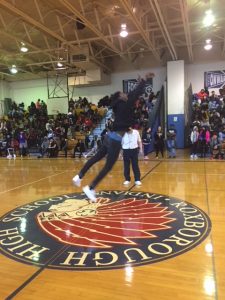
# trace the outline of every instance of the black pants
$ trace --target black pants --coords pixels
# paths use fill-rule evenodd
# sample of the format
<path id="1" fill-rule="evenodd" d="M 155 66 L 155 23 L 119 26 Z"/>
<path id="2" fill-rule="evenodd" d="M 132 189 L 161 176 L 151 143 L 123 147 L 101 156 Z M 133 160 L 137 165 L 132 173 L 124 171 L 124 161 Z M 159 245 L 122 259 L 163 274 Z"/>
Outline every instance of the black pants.
<path id="1" fill-rule="evenodd" d="M 90 168 L 93 165 L 99 161 L 104 157 L 107 155 L 106 161 L 104 166 L 102 169 L 89 186 L 90 186 L 91 189 L 94 189 L 97 185 L 107 174 L 112 168 L 118 158 L 120 152 L 121 146 L 121 141 L 114 140 L 107 137 L 105 137 L 103 144 L 94 156 L 87 161 L 87 162 L 81 170 L 78 177 L 82 178 Z"/>
<path id="2" fill-rule="evenodd" d="M 200 153 L 201 157 L 206 157 L 206 153 L 208 152 L 208 146 L 206 142 L 206 140 L 202 140 L 204 141 L 200 141 Z"/>
<path id="3" fill-rule="evenodd" d="M 197 154 L 198 142 L 194 142 L 191 147 L 191 154 L 196 155 Z"/>
<path id="4" fill-rule="evenodd" d="M 157 158 L 160 151 L 161 154 L 163 158 L 164 154 L 164 152 L 163 154 L 164 150 L 164 144 L 162 143 L 155 143 L 155 148 L 156 156 Z"/>
<path id="5" fill-rule="evenodd" d="M 123 149 L 123 153 L 124 169 L 124 176 L 127 181 L 129 181 L 131 180 L 130 173 L 130 163 L 131 163 L 134 175 L 135 181 L 140 181 L 140 170 L 138 164 L 138 148 L 134 149 Z"/>

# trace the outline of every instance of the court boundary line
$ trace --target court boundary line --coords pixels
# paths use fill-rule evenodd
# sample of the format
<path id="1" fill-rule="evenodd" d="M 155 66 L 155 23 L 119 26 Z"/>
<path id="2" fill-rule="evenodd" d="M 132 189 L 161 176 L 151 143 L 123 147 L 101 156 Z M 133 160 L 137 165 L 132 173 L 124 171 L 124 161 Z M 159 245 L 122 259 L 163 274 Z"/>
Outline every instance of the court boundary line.
<path id="1" fill-rule="evenodd" d="M 36 180 L 32 182 L 26 183 L 27 184 L 20 185 L 14 188 L 1 192 L 0 191 L 0 195 L 4 194 L 5 193 L 13 191 L 17 189 L 25 187 L 25 186 L 33 184 L 49 178 L 65 173 L 69 171 L 70 170 L 68 170 L 58 173 L 53 174 L 46 177 L 41 178 L 41 179 Z"/>
<path id="2" fill-rule="evenodd" d="M 212 234 L 212 232 L 211 232 L 209 237 L 210 237 L 211 242 L 213 250 L 212 255 L 212 271 L 214 279 L 215 285 L 215 294 L 214 298 L 215 300 L 219 300 L 218 295 L 218 284 L 216 268 L 215 260 L 214 247 L 214 242 Z M 207 175 L 209 175 L 206 172 L 206 164 L 204 164 L 204 172 L 205 182 L 206 200 L 207 208 L 209 216 L 211 215 L 210 210 L 209 200 L 208 193 Z"/>
<path id="3" fill-rule="evenodd" d="M 55 254 L 41 267 L 35 272 L 26 280 L 17 288 L 8 296 L 4 299 L 6 300 L 10 300 L 12 299 L 22 290 L 32 281 L 50 264 L 53 261 L 61 254 L 71 246 L 67 245 L 65 246 L 64 246 Z"/>

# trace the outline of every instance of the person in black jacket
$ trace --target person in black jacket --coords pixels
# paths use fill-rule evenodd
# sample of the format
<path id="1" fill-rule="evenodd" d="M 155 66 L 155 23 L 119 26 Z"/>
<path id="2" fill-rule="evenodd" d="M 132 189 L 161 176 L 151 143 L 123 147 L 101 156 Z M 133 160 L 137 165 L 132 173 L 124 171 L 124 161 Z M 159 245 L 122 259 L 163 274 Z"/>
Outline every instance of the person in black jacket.
<path id="1" fill-rule="evenodd" d="M 100 160 L 107 155 L 106 162 L 104 166 L 97 176 L 95 177 L 91 183 L 83 188 L 83 191 L 90 200 L 94 202 L 96 201 L 95 190 L 94 190 L 97 185 L 107 174 L 111 170 L 117 159 L 119 155 L 121 148 L 122 137 L 129 129 L 133 124 L 133 117 L 134 105 L 139 96 L 144 92 L 145 82 L 146 79 L 153 77 L 152 73 L 145 75 L 145 79 L 139 79 L 139 83 L 135 89 L 130 93 L 128 95 L 124 93 L 119 91 L 115 93 L 111 96 L 111 106 L 113 110 L 114 114 L 114 121 L 113 125 L 112 130 L 108 132 L 104 140 L 103 144 L 95 155 L 87 161 L 87 162 L 83 167 L 78 174 L 73 177 L 73 183 L 77 186 L 81 186 L 81 180 L 92 165 L 96 163 Z"/>
<path id="2" fill-rule="evenodd" d="M 161 125 L 160 127 L 159 125 L 158 128 L 154 135 L 154 143 L 156 155 L 157 160 L 158 158 L 159 152 L 160 152 L 163 159 L 164 155 L 164 135 L 162 129 Z"/>
<path id="3" fill-rule="evenodd" d="M 148 126 L 148 124 L 145 124 L 142 132 L 142 139 L 144 154 L 144 159 L 146 160 L 148 159 L 148 155 L 150 151 L 151 139 L 152 141 L 151 127 Z"/>

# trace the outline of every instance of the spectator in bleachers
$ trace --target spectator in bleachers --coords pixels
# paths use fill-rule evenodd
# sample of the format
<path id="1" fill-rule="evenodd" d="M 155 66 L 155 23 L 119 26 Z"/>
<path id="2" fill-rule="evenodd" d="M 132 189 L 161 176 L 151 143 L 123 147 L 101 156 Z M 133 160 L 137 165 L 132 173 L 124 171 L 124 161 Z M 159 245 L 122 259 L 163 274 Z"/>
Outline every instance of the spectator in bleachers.
<path id="1" fill-rule="evenodd" d="M 98 105 L 99 109 L 101 107 L 106 107 L 110 106 L 110 99 L 108 95 L 99 100 Z"/>
<path id="2" fill-rule="evenodd" d="M 222 127 L 221 125 L 218 135 L 219 143 L 222 144 L 225 140 L 225 125 L 223 125 Z"/>
<path id="3" fill-rule="evenodd" d="M 41 101 L 39 98 L 36 103 L 36 108 L 39 112 L 41 109 Z"/>
<path id="4" fill-rule="evenodd" d="M 169 158 L 175 158 L 176 156 L 176 130 L 174 126 L 174 124 L 171 124 L 168 129 L 167 134 L 167 146 L 169 154 Z"/>
<path id="5" fill-rule="evenodd" d="M 159 152 L 160 152 L 163 159 L 164 155 L 164 135 L 162 129 L 161 125 L 160 127 L 159 125 L 158 128 L 154 135 L 154 143 L 156 158 L 158 159 Z"/>
<path id="6" fill-rule="evenodd" d="M 191 134 L 190 138 L 191 144 L 191 153 L 190 158 L 192 159 L 196 159 L 198 158 L 197 154 L 198 144 L 198 140 L 199 134 L 198 127 L 196 126 L 194 126 L 192 131 Z"/>
<path id="7" fill-rule="evenodd" d="M 48 156 L 50 158 L 54 158 L 58 156 L 58 146 L 56 142 L 53 138 L 50 138 L 49 143 L 47 150 Z"/>
<path id="8" fill-rule="evenodd" d="M 79 157 L 80 159 L 82 155 L 85 151 L 85 145 L 83 141 L 82 140 L 78 140 L 77 144 L 75 145 L 73 153 L 73 155 L 74 159 L 77 151 L 79 153 Z"/>
<path id="9" fill-rule="evenodd" d="M 208 95 L 205 90 L 206 89 L 200 89 L 202 90 L 198 93 L 197 94 L 198 97 L 202 102 L 204 99 L 205 96 L 207 99 Z"/>
<path id="10" fill-rule="evenodd" d="M 60 151 L 64 151 L 65 155 L 65 157 L 67 157 L 68 147 L 68 141 L 64 136 L 61 138 L 60 145 Z"/>
<path id="11" fill-rule="evenodd" d="M 43 140 L 41 144 L 41 153 L 42 157 L 46 156 L 44 155 L 47 154 L 49 145 L 49 140 L 46 135 L 43 139 Z"/>
<path id="12" fill-rule="evenodd" d="M 200 153 L 200 157 L 203 158 L 203 157 L 205 158 L 208 151 L 208 149 L 210 141 L 210 134 L 209 130 L 205 127 L 202 127 L 200 130 L 198 139 L 199 141 Z"/>
<path id="13" fill-rule="evenodd" d="M 27 137 L 24 131 L 21 131 L 19 134 L 18 139 L 20 152 L 20 156 L 26 156 L 27 154 Z"/>
<path id="14" fill-rule="evenodd" d="M 149 124 L 145 124 L 142 132 L 142 138 L 141 136 L 142 140 L 143 148 L 144 159 L 148 159 L 148 155 L 150 151 L 150 146 L 152 138 L 151 129 L 148 125 Z"/>
<path id="15" fill-rule="evenodd" d="M 211 157 L 213 159 L 218 159 L 220 154 L 220 145 L 217 134 L 215 133 L 217 132 L 214 132 L 211 138 L 210 143 Z"/>
<path id="16" fill-rule="evenodd" d="M 32 147 L 37 146 L 37 131 L 33 128 L 32 127 L 30 128 L 29 129 L 27 133 L 27 140 L 28 148 Z"/>
<path id="17" fill-rule="evenodd" d="M 46 131 L 48 132 L 52 131 L 53 127 L 53 120 L 50 119 L 46 124 L 45 127 Z"/>

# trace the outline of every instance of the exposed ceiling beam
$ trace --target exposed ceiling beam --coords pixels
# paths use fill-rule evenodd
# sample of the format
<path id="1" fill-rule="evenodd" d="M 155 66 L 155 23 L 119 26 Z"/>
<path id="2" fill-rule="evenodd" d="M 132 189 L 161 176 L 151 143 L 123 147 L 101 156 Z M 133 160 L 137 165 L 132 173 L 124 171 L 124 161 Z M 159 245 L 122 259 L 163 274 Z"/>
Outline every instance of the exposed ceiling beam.
<path id="1" fill-rule="evenodd" d="M 39 5 L 37 0 L 34 0 L 35 5 L 37 9 L 38 13 L 42 23 L 44 24 L 44 19 L 41 12 Z"/>
<path id="2" fill-rule="evenodd" d="M 190 61 L 192 62 L 194 58 L 193 55 L 192 42 L 190 29 L 188 13 L 187 3 L 186 0 L 179 0 L 180 7 L 182 18 L 184 29 L 187 46 L 189 58 Z"/>
<path id="3" fill-rule="evenodd" d="M 150 5 L 154 13 L 157 20 L 159 26 L 163 35 L 165 41 L 167 45 L 169 51 L 173 60 L 177 60 L 178 58 L 178 56 L 176 50 L 174 46 L 171 38 L 164 20 L 160 7 L 157 0 L 149 0 Z"/>
<path id="4" fill-rule="evenodd" d="M 33 26 L 37 28 L 43 32 L 48 34 L 49 35 L 62 42 L 66 42 L 63 38 L 55 32 L 51 30 L 47 27 L 42 24 L 23 12 L 12 5 L 7 1 L 3 0 L 0 0 L 0 5 L 5 8 L 12 13 L 20 17 L 25 21 Z"/>
<path id="5" fill-rule="evenodd" d="M 39 30 L 49 35 L 50 36 L 66 45 L 69 45 L 68 41 L 66 40 L 61 36 L 52 30 L 45 26 L 41 23 L 32 18 L 28 15 L 23 12 L 12 5 L 7 1 L 3 0 L 0 0 L 0 5 L 15 15 L 20 17 L 26 22 L 30 24 Z M 91 57 L 91 58 L 96 64 L 101 66 L 106 70 L 110 71 L 110 68 L 108 67 L 100 61 L 98 61 L 95 57 Z M 70 46 L 73 47 L 73 45 Z"/>
<path id="6" fill-rule="evenodd" d="M 111 49 L 113 51 L 120 55 L 121 54 L 120 50 L 116 48 L 114 44 L 99 31 L 96 26 L 92 24 L 89 20 L 74 7 L 69 1 L 65 0 L 59 0 L 60 3 L 64 5 L 67 9 L 75 15 L 91 30 L 107 44 Z"/>
<path id="7" fill-rule="evenodd" d="M 134 14 L 131 6 L 128 0 L 120 0 L 120 1 L 123 6 L 125 10 L 129 15 L 131 18 L 133 23 L 134 23 L 138 30 L 141 34 L 142 37 L 147 45 L 149 49 L 153 54 L 158 61 L 160 61 L 160 56 L 158 52 L 156 50 L 153 44 L 150 40 L 148 36 L 141 23 L 137 17 L 136 14 Z"/>
<path id="8" fill-rule="evenodd" d="M 49 51 L 49 50 L 47 51 L 40 48 L 31 43 L 27 42 L 28 41 L 23 40 L 29 48 L 36 50 L 34 51 L 30 51 L 26 53 L 23 53 L 23 55 L 24 57 L 31 54 L 38 53 L 42 53 L 46 55 L 50 56 L 55 59 L 56 57 L 57 56 L 48 53 Z M 16 35 L 5 31 L 1 29 L 0 30 L 0 34 L 7 36 L 9 38 L 10 38 L 14 40 L 14 38 L 17 42 L 21 42 L 22 41 L 21 38 Z M 17 56 L 21 56 L 21 53 L 16 53 L 12 54 L 8 54 L 10 55 Z M 54 50 L 55 52 L 55 49 Z"/>

